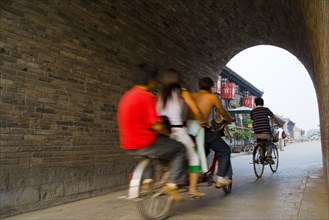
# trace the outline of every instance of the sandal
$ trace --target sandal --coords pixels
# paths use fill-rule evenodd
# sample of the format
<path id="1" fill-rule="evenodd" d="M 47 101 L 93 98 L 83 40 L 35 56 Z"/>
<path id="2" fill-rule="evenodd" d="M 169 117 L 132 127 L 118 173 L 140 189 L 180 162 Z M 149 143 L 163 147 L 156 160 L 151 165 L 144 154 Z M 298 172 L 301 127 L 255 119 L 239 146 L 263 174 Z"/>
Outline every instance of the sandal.
<path id="1" fill-rule="evenodd" d="M 204 196 L 206 194 L 202 192 L 197 189 L 189 189 L 188 194 L 190 198 L 199 198 Z"/>

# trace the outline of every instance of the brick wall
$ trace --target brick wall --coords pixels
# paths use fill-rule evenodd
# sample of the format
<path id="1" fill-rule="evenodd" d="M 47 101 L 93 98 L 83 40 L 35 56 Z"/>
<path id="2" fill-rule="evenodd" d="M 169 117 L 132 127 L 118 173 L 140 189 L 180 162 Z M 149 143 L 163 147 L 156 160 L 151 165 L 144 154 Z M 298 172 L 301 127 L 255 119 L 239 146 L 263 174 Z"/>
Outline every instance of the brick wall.
<path id="1" fill-rule="evenodd" d="M 323 162 L 325 170 L 327 174 L 327 183 L 329 188 L 329 119 L 328 121 L 329 115 L 329 95 L 328 91 L 329 85 L 329 46 L 322 46 L 325 45 L 329 45 L 329 28 L 328 24 L 329 18 L 329 1 L 325 0 L 321 0 L 314 2 L 303 0 L 302 2 L 306 24 L 310 41 L 311 49 L 314 61 L 314 68 L 316 73 L 317 73 L 314 79 L 318 96 L 319 111 L 321 115 L 320 119 L 321 131 L 321 135 L 323 158 Z M 316 13 L 319 16 L 312 16 Z"/>
<path id="2" fill-rule="evenodd" d="M 127 174 L 135 164 L 136 160 L 127 156 L 120 150 L 116 120 L 117 105 L 121 95 L 133 85 L 135 78 L 134 69 L 137 64 L 146 60 L 158 64 L 162 70 L 168 67 L 175 68 L 183 72 L 187 83 L 191 90 L 195 89 L 197 78 L 201 75 L 215 76 L 228 61 L 239 52 L 249 47 L 261 44 L 268 44 L 281 47 L 293 53 L 306 67 L 314 78 L 310 49 L 308 46 L 302 12 L 296 1 L 186 1 L 163 1 L 145 0 L 141 1 L 91 0 L 54 0 L 50 1 L 24 0 L 0 0 L 1 31 L 0 40 L 0 68 L 1 114 L 0 118 L 1 140 L 0 163 L 0 201 L 1 217 L 93 196 L 127 187 Z"/>

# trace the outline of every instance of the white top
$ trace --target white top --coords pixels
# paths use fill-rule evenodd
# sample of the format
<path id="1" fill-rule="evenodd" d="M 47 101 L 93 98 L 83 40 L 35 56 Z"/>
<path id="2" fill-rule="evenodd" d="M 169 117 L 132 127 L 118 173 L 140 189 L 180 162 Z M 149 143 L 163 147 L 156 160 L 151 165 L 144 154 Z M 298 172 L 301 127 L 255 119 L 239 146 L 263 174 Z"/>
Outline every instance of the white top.
<path id="1" fill-rule="evenodd" d="M 159 115 L 165 115 L 169 118 L 171 125 L 183 125 L 183 117 L 182 119 L 183 113 L 183 106 L 184 102 L 180 96 L 180 90 L 175 90 L 177 91 L 173 91 L 172 96 L 167 101 L 166 107 L 164 109 L 163 107 L 161 99 L 161 97 L 158 98 L 157 103 L 157 110 Z"/>
<path id="2" fill-rule="evenodd" d="M 280 126 L 277 131 L 278 131 L 278 136 L 281 140 L 282 137 L 282 134 L 283 130 Z"/>

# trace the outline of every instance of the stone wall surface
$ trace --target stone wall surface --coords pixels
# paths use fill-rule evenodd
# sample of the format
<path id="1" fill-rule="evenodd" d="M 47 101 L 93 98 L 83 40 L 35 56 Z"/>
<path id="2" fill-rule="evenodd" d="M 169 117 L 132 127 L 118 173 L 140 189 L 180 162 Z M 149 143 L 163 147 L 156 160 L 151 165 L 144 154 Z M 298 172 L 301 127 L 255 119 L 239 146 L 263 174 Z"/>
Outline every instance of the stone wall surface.
<path id="1" fill-rule="evenodd" d="M 224 1 L 210 1 L 187 0 L 171 1 L 149 0 L 130 1 L 114 0 L 54 0 L 50 1 L 24 0 L 0 0 L 0 89 L 1 93 L 0 126 L 1 135 L 0 168 L 0 217 L 12 215 L 84 198 L 127 187 L 128 180 L 127 173 L 131 171 L 137 160 L 128 156 L 119 148 L 118 129 L 116 122 L 116 114 L 119 98 L 135 83 L 135 68 L 138 63 L 145 61 L 156 63 L 162 69 L 170 67 L 183 71 L 187 85 L 191 90 L 195 90 L 198 77 L 205 74 L 214 78 L 233 56 L 246 48 L 262 44 L 277 46 L 287 50 L 297 57 L 306 67 L 315 83 L 319 100 L 324 101 L 329 99 L 322 94 L 328 89 L 328 68 L 323 70 L 322 75 L 327 81 L 322 82 L 314 69 L 302 7 L 299 1 L 274 0 L 270 1 L 246 1 L 242 0 Z M 320 107 L 320 114 L 327 112 L 329 107 L 325 104 Z M 328 136 L 328 130 L 322 132 L 323 138 Z M 324 152 L 328 147 L 328 141 L 324 143 Z M 328 122 L 320 128 L 328 128 Z M 317 9 L 308 13 L 316 13 Z"/>
<path id="2" fill-rule="evenodd" d="M 329 57 L 329 1 L 326 0 L 312 1 L 303 0 L 302 3 L 306 24 L 308 36 L 309 36 L 314 65 L 315 72 L 315 76 L 313 80 L 317 93 L 320 116 L 321 135 L 323 158 L 323 162 L 325 170 L 327 174 L 327 183 L 329 189 L 329 179 L 328 181 L 329 172 L 329 101 Z M 319 16 L 314 16 L 315 13 Z"/>

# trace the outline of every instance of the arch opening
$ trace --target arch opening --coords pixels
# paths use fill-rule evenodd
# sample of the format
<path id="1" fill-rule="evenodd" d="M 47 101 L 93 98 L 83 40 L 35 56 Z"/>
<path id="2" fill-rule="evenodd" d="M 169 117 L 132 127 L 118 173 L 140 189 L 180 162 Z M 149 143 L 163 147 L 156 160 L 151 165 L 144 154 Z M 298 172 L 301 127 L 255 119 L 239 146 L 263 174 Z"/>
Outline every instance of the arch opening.
<path id="1" fill-rule="evenodd" d="M 241 101 L 224 99 L 224 103 L 228 108 L 240 106 L 253 107 L 245 105 L 246 95 L 252 97 L 261 96 L 265 102 L 265 106 L 269 107 L 276 116 L 290 123 L 291 136 L 297 141 L 304 141 L 310 139 L 320 139 L 319 111 L 316 93 L 314 85 L 310 76 L 303 64 L 292 54 L 288 51 L 279 47 L 268 45 L 259 45 L 245 49 L 234 56 L 227 64 L 225 68 L 231 70 L 240 76 L 254 87 L 263 93 L 249 94 L 249 91 L 239 91 Z M 240 88 L 240 90 L 245 90 L 245 88 Z"/>

